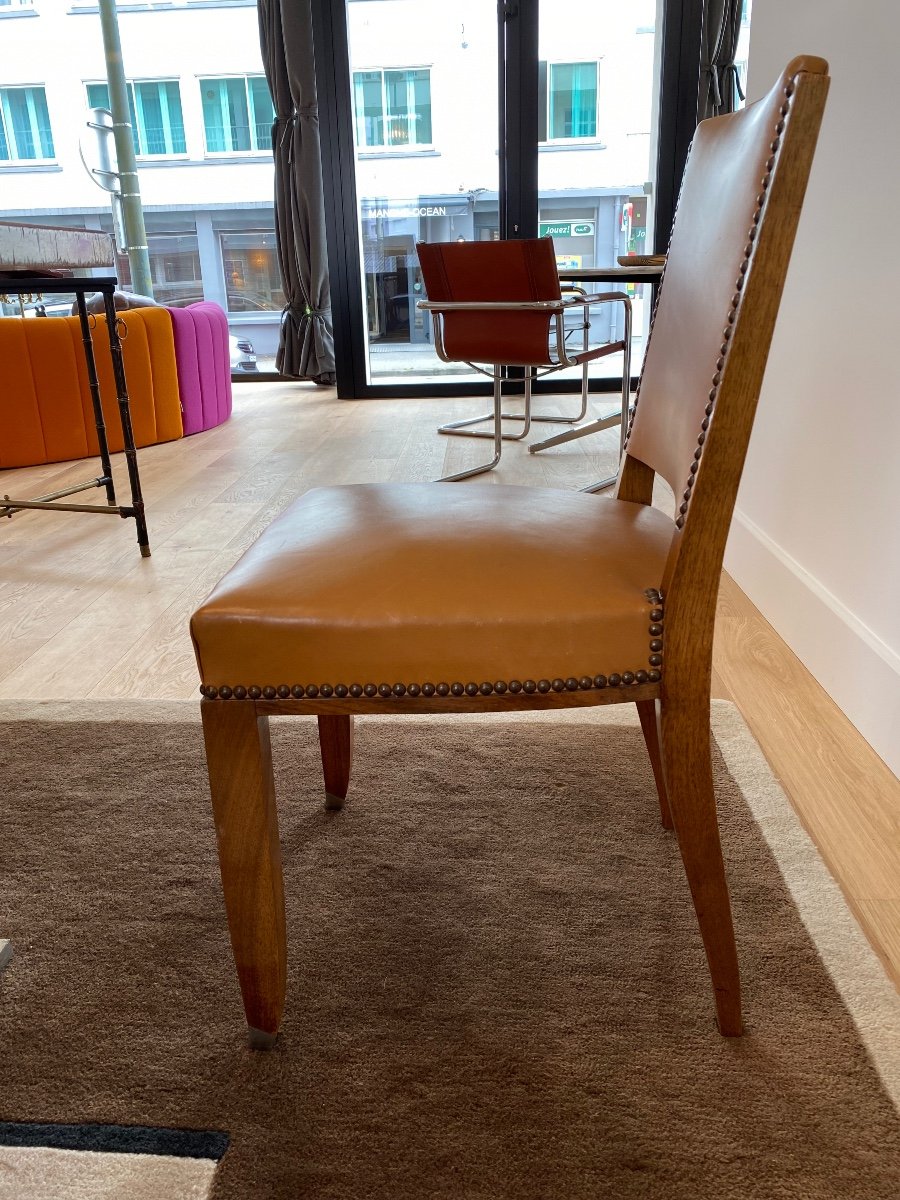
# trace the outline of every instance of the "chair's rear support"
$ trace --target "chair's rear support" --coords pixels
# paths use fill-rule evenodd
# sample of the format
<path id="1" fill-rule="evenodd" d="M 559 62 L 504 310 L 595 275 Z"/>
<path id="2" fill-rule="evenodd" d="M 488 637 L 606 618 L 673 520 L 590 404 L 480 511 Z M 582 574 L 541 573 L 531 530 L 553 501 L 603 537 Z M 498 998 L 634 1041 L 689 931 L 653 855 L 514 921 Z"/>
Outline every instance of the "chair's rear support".
<path id="1" fill-rule="evenodd" d="M 520 441 L 529 434 L 532 420 L 547 420 L 555 418 L 533 416 L 531 410 L 533 368 L 525 368 L 524 385 L 524 408 L 521 414 L 500 413 L 500 420 L 519 420 L 525 422 L 521 432 L 517 434 L 501 433 L 502 441 Z M 440 434 L 481 438 L 496 438 L 496 430 L 476 430 L 468 427 L 490 421 L 496 422 L 496 411 L 479 416 L 445 424 L 437 429 Z M 489 375 L 496 387 L 498 382 L 502 384 L 502 364 L 495 364 Z M 468 364 L 479 370 L 474 364 Z"/>

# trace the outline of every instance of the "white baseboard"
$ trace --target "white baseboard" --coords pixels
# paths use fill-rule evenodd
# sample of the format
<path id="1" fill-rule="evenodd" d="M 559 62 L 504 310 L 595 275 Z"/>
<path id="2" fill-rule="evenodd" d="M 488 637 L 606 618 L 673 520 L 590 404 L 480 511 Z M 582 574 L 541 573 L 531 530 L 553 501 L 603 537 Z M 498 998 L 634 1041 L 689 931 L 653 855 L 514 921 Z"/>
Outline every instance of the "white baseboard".
<path id="1" fill-rule="evenodd" d="M 900 656 L 747 516 L 736 509 L 726 550 L 725 569 L 893 772 L 900 776 Z"/>

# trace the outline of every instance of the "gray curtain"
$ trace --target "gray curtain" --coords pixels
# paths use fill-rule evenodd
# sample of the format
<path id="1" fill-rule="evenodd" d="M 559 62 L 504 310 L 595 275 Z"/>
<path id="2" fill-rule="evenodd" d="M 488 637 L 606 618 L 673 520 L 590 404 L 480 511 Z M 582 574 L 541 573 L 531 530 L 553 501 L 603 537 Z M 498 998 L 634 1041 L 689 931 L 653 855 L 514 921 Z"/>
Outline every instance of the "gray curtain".
<path id="1" fill-rule="evenodd" d="M 275 366 L 281 374 L 325 384 L 335 383 L 335 367 L 326 248 L 322 175 L 310 0 L 257 0 L 263 64 L 275 110 L 272 141 L 275 166 L 275 223 L 279 265 L 287 303 L 283 311 Z"/>
<path id="2" fill-rule="evenodd" d="M 703 33 L 703 71 L 701 83 L 699 120 L 735 111 L 737 98 L 744 99 L 734 60 L 740 29 L 742 0 L 706 0 Z"/>

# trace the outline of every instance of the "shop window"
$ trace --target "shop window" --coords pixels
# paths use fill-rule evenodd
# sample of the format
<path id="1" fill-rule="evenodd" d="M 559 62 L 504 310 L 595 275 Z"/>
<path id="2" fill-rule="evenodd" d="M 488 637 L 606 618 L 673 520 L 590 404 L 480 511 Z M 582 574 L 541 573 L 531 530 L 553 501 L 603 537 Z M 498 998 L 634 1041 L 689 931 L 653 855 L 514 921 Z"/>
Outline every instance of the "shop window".
<path id="1" fill-rule="evenodd" d="M 596 139 L 598 126 L 598 62 L 566 63 L 554 63 L 540 62 L 539 67 L 539 142 Z"/>
<path id="2" fill-rule="evenodd" d="M 55 153 L 44 86 L 0 88 L 0 161 L 13 162 L 43 160 L 52 160 Z"/>
<path id="3" fill-rule="evenodd" d="M 358 71 L 353 74 L 356 144 L 360 149 L 426 147 L 432 144 L 430 68 Z"/>
<path id="4" fill-rule="evenodd" d="M 273 229 L 236 232 L 222 232 L 220 235 L 228 311 L 232 313 L 248 313 L 281 310 L 285 303 L 285 298 L 281 287 Z"/>
<path id="5" fill-rule="evenodd" d="M 148 249 L 155 299 L 160 303 L 175 307 L 181 307 L 204 300 L 197 236 L 196 232 L 160 232 L 148 233 Z"/>
<path id="6" fill-rule="evenodd" d="M 167 157 L 187 153 L 179 84 L 177 80 L 127 82 L 127 89 L 135 153 L 147 157 Z M 107 83 L 88 83 L 86 88 L 89 107 L 109 109 L 109 92 Z"/>
<path id="7" fill-rule="evenodd" d="M 207 154 L 271 151 L 271 128 L 274 118 L 274 111 L 265 76 L 220 77 L 200 79 L 206 146 Z"/>

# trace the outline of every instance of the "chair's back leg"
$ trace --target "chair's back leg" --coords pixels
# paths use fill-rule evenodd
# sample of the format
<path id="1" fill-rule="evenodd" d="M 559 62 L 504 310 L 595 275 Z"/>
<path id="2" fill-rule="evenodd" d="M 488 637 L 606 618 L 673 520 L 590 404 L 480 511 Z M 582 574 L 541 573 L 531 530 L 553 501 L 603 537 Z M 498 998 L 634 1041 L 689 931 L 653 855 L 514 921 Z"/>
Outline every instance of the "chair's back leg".
<path id="1" fill-rule="evenodd" d="M 710 753 L 709 700 L 696 695 L 675 700 L 664 698 L 661 703 L 660 730 L 663 771 L 674 825 L 705 949 L 714 990 L 719 1029 L 724 1036 L 738 1036 L 742 1031 L 739 968 L 727 885 L 719 835 Z"/>
<path id="2" fill-rule="evenodd" d="M 636 702 L 645 741 L 650 759 L 659 800 L 662 825 L 669 830 L 674 828 L 669 804 L 661 755 L 659 728 L 659 714 L 657 701 L 652 699 Z"/>
<path id="3" fill-rule="evenodd" d="M 352 764 L 353 742 L 353 717 L 349 715 L 318 715 L 318 728 L 326 797 L 326 808 L 336 810 L 342 809 L 347 794 Z"/>
<path id="4" fill-rule="evenodd" d="M 286 942 L 283 880 L 267 716 L 258 716 L 253 702 L 204 700 L 201 704 L 212 803 L 215 820 L 221 875 L 232 946 L 253 1047 L 266 1048 L 274 1043 L 283 1012 L 286 987 Z"/>

